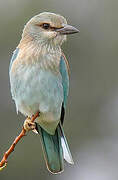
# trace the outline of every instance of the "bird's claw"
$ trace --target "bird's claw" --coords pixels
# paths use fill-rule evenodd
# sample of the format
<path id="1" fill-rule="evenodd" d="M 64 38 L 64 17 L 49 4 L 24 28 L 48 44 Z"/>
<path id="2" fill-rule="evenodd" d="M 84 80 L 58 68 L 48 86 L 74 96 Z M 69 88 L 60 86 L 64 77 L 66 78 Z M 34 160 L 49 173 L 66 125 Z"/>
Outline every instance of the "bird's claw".
<path id="1" fill-rule="evenodd" d="M 32 120 L 28 117 L 24 122 L 24 126 L 23 126 L 26 131 L 34 130 L 36 127 L 35 123 L 31 121 Z"/>

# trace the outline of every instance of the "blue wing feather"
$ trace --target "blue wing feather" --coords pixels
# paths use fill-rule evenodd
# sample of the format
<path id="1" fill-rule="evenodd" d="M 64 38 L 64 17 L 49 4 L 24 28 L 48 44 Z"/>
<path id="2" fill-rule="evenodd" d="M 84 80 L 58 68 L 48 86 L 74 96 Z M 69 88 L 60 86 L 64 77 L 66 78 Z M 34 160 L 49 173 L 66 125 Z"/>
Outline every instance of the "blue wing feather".
<path id="1" fill-rule="evenodd" d="M 10 59 L 9 72 L 10 72 L 12 65 L 18 54 L 19 50 L 19 48 L 16 48 L 16 49 L 13 53 L 11 60 Z"/>
<path id="2" fill-rule="evenodd" d="M 67 100 L 69 89 L 69 82 L 68 67 L 66 61 L 67 61 L 63 55 L 62 54 L 60 61 L 60 71 L 62 78 L 63 91 L 64 95 L 64 99 L 63 104 L 64 102 L 64 108 L 65 108 Z"/>

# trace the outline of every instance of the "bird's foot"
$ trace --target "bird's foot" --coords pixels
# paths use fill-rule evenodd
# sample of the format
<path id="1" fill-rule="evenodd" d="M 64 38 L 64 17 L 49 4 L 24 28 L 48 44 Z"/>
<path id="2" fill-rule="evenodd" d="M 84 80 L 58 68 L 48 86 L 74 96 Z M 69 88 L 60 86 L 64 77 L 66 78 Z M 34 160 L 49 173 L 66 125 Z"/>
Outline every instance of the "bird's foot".
<path id="1" fill-rule="evenodd" d="M 23 126 L 26 131 L 35 130 L 36 126 L 35 122 L 32 122 L 30 117 L 28 117 L 24 122 L 24 126 Z"/>

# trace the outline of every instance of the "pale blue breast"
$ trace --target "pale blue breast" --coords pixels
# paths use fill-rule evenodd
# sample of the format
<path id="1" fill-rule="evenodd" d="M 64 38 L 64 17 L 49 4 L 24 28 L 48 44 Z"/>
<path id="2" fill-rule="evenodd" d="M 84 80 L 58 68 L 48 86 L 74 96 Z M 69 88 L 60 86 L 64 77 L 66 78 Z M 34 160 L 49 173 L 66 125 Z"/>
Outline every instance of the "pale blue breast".
<path id="1" fill-rule="evenodd" d="M 34 65 L 32 66 L 19 66 L 19 70 L 18 70 L 16 75 L 11 74 L 11 90 L 13 98 L 15 101 L 18 110 L 22 112 L 23 114 L 27 115 L 31 115 L 35 113 L 35 112 L 39 110 L 44 113 L 47 112 L 52 112 L 56 113 L 60 115 L 61 107 L 63 100 L 63 93 L 62 78 L 60 72 L 57 76 L 50 71 L 41 70 L 39 66 L 38 65 Z"/>

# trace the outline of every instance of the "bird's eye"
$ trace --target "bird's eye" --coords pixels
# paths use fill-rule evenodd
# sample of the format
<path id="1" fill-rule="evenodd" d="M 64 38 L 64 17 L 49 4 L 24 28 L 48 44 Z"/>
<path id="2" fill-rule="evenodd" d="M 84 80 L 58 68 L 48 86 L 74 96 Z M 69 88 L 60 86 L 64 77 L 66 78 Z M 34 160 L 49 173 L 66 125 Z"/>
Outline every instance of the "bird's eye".
<path id="1" fill-rule="evenodd" d="M 42 23 L 42 28 L 46 29 L 46 30 L 50 28 L 50 24 L 46 23 L 44 23 L 43 25 Z"/>

